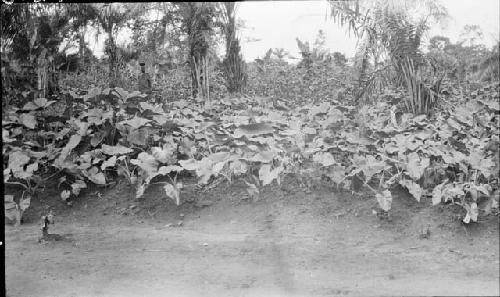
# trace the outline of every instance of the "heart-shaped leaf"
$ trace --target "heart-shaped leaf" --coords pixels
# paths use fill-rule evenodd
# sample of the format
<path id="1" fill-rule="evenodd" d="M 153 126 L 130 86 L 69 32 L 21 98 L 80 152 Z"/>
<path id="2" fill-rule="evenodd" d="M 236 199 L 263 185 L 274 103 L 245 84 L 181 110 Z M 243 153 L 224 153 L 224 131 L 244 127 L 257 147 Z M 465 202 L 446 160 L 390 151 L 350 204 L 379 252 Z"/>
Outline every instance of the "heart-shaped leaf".
<path id="1" fill-rule="evenodd" d="M 111 146 L 104 144 L 102 146 L 102 151 L 104 154 L 111 155 L 120 155 L 132 153 L 134 151 L 131 149 L 120 145 L 112 146 Z"/>
<path id="2" fill-rule="evenodd" d="M 179 206 L 180 204 L 180 192 L 179 187 L 175 186 L 175 187 L 171 184 L 169 183 L 164 186 L 164 190 L 167 196 L 175 201 L 176 205 Z"/>
<path id="3" fill-rule="evenodd" d="M 392 200 L 392 196 L 390 191 L 389 190 L 385 190 L 385 191 L 376 194 L 376 197 L 380 207 L 382 209 L 385 211 L 389 211 L 391 208 Z"/>

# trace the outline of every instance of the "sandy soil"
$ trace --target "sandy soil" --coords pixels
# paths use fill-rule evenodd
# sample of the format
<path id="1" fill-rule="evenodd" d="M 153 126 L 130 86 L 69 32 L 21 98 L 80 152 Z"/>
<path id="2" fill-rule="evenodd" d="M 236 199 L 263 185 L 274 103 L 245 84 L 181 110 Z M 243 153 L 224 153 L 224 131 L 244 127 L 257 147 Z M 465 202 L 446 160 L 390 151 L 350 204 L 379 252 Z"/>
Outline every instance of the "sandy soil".
<path id="1" fill-rule="evenodd" d="M 403 192 L 397 193 L 393 203 L 392 221 L 381 220 L 372 212 L 377 203 L 369 194 L 353 196 L 349 193 L 335 193 L 323 186 L 310 192 L 304 191 L 292 181 L 285 185 L 265 188 L 259 200 L 254 202 L 246 199 L 242 185 L 224 185 L 203 195 L 192 192 L 182 194 L 189 202 L 177 207 L 167 200 L 162 200 L 160 189 L 151 188 L 143 201 L 135 201 L 130 187 L 120 186 L 103 193 L 101 199 L 91 192 L 74 203 L 71 209 L 48 192 L 26 214 L 26 223 L 20 227 L 6 226 L 6 273 L 7 293 L 9 297 L 44 296 L 56 297 L 85 296 L 335 296 L 386 295 L 499 295 L 499 231 L 498 216 L 490 216 L 466 229 L 459 221 L 460 210 L 452 206 L 429 207 L 429 201 L 418 203 Z M 49 232 L 65 235 L 68 240 L 39 244 L 40 229 L 37 220 L 49 207 L 56 212 L 56 223 Z M 428 239 L 419 237 L 422 227 L 428 225 L 432 234 Z M 200 200 L 212 202 L 205 208 L 195 202 Z"/>

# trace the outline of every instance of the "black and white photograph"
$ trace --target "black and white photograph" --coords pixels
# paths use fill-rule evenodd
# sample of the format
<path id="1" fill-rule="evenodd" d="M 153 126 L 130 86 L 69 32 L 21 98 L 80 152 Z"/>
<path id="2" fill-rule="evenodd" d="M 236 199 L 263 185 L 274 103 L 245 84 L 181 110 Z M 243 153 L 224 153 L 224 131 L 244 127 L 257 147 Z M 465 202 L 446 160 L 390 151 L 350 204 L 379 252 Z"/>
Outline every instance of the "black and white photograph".
<path id="1" fill-rule="evenodd" d="M 94 2 L 1 0 L 1 61 L 4 227 L 0 242 L 4 273 L 2 297 L 303 297 L 350 296 L 500 296 L 500 0 L 352 0 L 200 2 Z"/>

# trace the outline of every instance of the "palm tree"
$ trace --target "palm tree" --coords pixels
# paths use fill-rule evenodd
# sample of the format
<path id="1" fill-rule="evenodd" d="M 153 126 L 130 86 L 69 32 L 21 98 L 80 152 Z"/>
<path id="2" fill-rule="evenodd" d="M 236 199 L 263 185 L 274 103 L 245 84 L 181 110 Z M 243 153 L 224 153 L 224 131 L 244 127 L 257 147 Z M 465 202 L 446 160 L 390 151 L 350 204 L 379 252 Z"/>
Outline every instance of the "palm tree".
<path id="1" fill-rule="evenodd" d="M 429 0 L 416 1 L 402 0 L 398 1 L 392 0 L 384 0 L 368 1 L 364 0 L 346 1 L 337 1 L 329 0 L 333 20 L 341 26 L 347 26 L 348 31 L 362 41 L 358 50 L 360 65 L 358 80 L 359 91 L 356 95 L 356 101 L 364 96 L 374 84 L 375 79 L 380 78 L 380 73 L 384 73 L 386 68 L 391 67 L 397 71 L 395 82 L 400 85 L 408 81 L 407 75 L 418 73 L 418 68 L 423 64 L 422 55 L 419 50 L 421 39 L 431 21 L 439 22 L 447 16 L 446 9 L 435 1 Z M 412 14 L 412 9 L 424 8 L 425 14 L 417 19 L 411 17 L 418 14 Z M 375 76 L 367 73 L 371 60 L 376 68 L 373 72 Z M 381 63 L 384 68 L 377 68 L 380 60 L 389 62 Z M 415 112 L 421 112 L 413 108 L 408 108 Z"/>
<path id="2" fill-rule="evenodd" d="M 246 83 L 247 78 L 246 69 L 246 65 L 241 54 L 241 49 L 239 40 L 236 36 L 236 18 L 237 4 L 234 2 L 221 2 L 220 7 L 222 20 L 221 25 L 226 41 L 226 56 L 223 62 L 225 79 L 226 79 L 226 87 L 230 93 L 240 92 Z"/>
<path id="3" fill-rule="evenodd" d="M 115 38 L 115 36 L 120 26 L 124 24 L 127 19 L 129 18 L 128 13 L 130 9 L 125 3 L 99 3 L 97 4 L 91 4 L 97 13 L 96 14 L 96 18 L 99 24 L 108 36 L 106 49 L 109 59 L 109 70 L 110 86 L 114 86 L 114 82 L 117 77 L 118 73 L 116 65 L 117 59 L 117 48 Z"/>
<path id="4" fill-rule="evenodd" d="M 187 40 L 189 51 L 189 64 L 191 69 L 192 85 L 192 95 L 195 97 L 201 95 L 202 98 L 209 99 L 209 91 L 208 63 L 207 59 L 209 52 L 211 40 L 214 34 L 214 21 L 217 13 L 216 6 L 210 2 L 178 2 L 173 5 L 181 17 L 182 29 L 187 36 Z"/>

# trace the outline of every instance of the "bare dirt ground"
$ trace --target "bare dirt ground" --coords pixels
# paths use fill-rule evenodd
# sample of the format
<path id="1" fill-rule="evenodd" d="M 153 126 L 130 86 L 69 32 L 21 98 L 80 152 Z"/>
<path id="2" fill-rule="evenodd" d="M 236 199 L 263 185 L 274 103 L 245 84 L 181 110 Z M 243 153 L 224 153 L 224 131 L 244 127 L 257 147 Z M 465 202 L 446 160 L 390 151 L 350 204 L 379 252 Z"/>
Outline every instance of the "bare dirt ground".
<path id="1" fill-rule="evenodd" d="M 223 185 L 207 193 L 197 195 L 194 190 L 184 192 L 183 197 L 192 201 L 177 207 L 170 201 L 162 199 L 161 187 L 147 190 L 144 201 L 135 201 L 133 188 L 122 184 L 102 193 L 102 197 L 97 196 L 94 189 L 78 199 L 71 208 L 62 203 L 56 192 L 46 192 L 26 213 L 26 223 L 18 227 L 6 226 L 6 275 L 7 293 L 9 297 L 44 296 L 56 297 L 87 296 L 329 296 L 392 295 L 499 295 L 499 216 L 490 216 L 466 228 L 460 222 L 461 209 L 449 206 L 429 207 L 430 201 L 416 202 L 402 191 L 395 193 L 391 221 L 381 220 L 372 213 L 377 203 L 371 194 L 353 196 L 349 193 L 339 193 L 322 186 L 311 191 L 304 191 L 291 179 L 280 187 L 276 185 L 263 189 L 259 201 L 245 199 L 245 191 L 241 184 Z M 55 211 L 56 224 L 48 231 L 66 236 L 67 240 L 40 244 L 36 241 L 40 234 L 39 218 L 49 207 Z M 424 226 L 429 226 L 430 235 L 428 239 L 419 236 Z"/>

